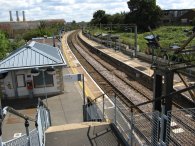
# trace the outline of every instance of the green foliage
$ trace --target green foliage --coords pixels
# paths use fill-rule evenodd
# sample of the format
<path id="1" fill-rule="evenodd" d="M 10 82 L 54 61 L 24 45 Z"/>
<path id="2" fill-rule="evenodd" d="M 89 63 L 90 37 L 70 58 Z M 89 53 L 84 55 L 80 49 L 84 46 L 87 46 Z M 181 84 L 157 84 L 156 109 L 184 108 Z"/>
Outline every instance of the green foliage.
<path id="1" fill-rule="evenodd" d="M 100 10 L 96 11 L 93 15 L 93 19 L 91 20 L 91 24 L 95 24 L 93 25 L 103 23 L 107 23 L 107 18 L 106 14 L 104 10 Z"/>
<path id="2" fill-rule="evenodd" d="M 156 6 L 156 4 L 155 0 L 131 0 L 127 3 L 130 10 L 130 13 L 126 15 L 125 22 L 128 23 L 133 23 L 137 25 L 138 26 L 138 30 L 147 31 L 149 26 L 153 28 L 157 27 L 160 19 L 161 13 L 162 13 L 160 7 L 158 6 Z"/>
<path id="3" fill-rule="evenodd" d="M 10 42 L 10 46 L 11 50 L 9 51 L 12 51 L 18 48 L 19 48 L 25 44 L 27 42 L 23 39 L 21 38 L 18 38 L 14 39 L 14 40 Z"/>
<path id="4" fill-rule="evenodd" d="M 96 11 L 93 15 L 93 18 L 90 23 L 93 25 L 106 24 L 122 24 L 124 23 L 125 15 L 126 15 L 124 11 L 124 13 L 120 12 L 122 13 L 117 13 L 112 15 L 108 14 L 106 14 L 106 12 L 102 10 L 100 10 Z"/>
<path id="5" fill-rule="evenodd" d="M 192 25 L 195 26 L 195 16 L 192 20 Z"/>
<path id="6" fill-rule="evenodd" d="M 1 59 L 6 56 L 6 53 L 8 53 L 10 49 L 10 43 L 4 32 L 0 31 L 0 59 Z"/>
<path id="7" fill-rule="evenodd" d="M 54 25 L 49 27 L 45 25 L 47 24 L 43 23 L 45 22 L 41 22 L 41 26 L 40 24 L 39 28 L 35 29 L 29 30 L 25 33 L 23 34 L 22 38 L 27 41 L 31 40 L 32 38 L 39 37 L 43 37 L 45 35 L 47 36 L 58 35 L 58 31 L 64 26 L 60 25 Z"/>
<path id="8" fill-rule="evenodd" d="M 160 36 L 160 45 L 164 48 L 168 48 L 172 45 L 175 44 L 179 46 L 181 46 L 188 38 L 188 33 L 184 32 L 184 30 L 190 30 L 193 28 L 190 26 L 163 26 L 159 28 L 153 30 L 153 33 Z M 133 45 L 134 41 L 134 33 L 128 32 L 130 33 L 128 33 L 124 31 L 112 31 L 112 34 L 115 34 L 120 36 L 120 41 L 128 45 Z M 137 38 L 139 47 L 141 52 L 145 52 L 147 49 L 148 48 L 146 43 L 148 42 L 143 38 L 146 36 L 152 34 L 149 32 L 145 32 L 143 33 L 139 33 Z M 108 30 L 101 30 L 98 28 L 93 28 L 92 31 L 94 35 L 102 33 L 108 33 Z M 195 39 L 188 45 L 195 45 Z"/>

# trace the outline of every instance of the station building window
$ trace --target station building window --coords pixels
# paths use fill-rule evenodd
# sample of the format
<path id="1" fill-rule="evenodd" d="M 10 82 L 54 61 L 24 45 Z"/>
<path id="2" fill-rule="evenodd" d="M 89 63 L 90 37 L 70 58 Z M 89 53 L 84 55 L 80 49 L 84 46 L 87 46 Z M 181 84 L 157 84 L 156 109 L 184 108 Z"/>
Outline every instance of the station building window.
<path id="1" fill-rule="evenodd" d="M 40 74 L 37 76 L 33 76 L 34 88 L 43 88 L 44 87 L 43 76 L 41 71 Z M 54 86 L 54 84 L 53 75 L 51 75 L 46 72 L 45 73 L 45 83 L 46 87 L 50 87 Z"/>

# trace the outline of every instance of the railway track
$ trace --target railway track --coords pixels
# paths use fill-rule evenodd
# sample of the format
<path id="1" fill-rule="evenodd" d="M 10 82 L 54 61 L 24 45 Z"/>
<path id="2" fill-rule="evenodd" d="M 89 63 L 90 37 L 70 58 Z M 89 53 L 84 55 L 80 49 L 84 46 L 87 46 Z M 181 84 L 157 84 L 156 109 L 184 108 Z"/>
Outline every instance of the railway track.
<path id="1" fill-rule="evenodd" d="M 116 68 L 112 68 L 108 63 L 102 61 L 101 58 L 100 58 L 94 54 L 90 53 L 86 47 L 81 44 L 76 36 L 76 35 L 72 34 L 74 35 L 69 37 L 74 37 L 73 42 L 72 41 L 70 42 L 71 39 L 68 38 L 70 46 L 72 46 L 73 43 L 77 49 L 77 50 L 81 55 L 82 53 L 82 58 L 88 59 L 87 60 L 87 62 L 92 65 L 92 68 L 89 69 L 85 66 L 84 66 L 87 71 L 89 70 L 89 74 L 91 75 L 91 69 L 93 68 L 96 71 L 92 71 L 92 73 L 96 72 L 100 72 L 99 73 L 104 81 L 101 80 L 100 82 L 103 90 L 105 92 L 109 91 L 111 88 L 119 94 L 119 97 L 123 97 L 123 102 L 127 105 L 137 104 L 148 100 L 146 96 L 144 94 L 140 93 L 128 84 L 123 80 L 121 80 L 121 77 L 118 77 L 113 73 L 117 71 L 117 69 Z M 152 112 L 152 106 L 146 105 L 137 110 L 141 111 L 139 112 Z M 107 85 L 108 86 L 109 84 L 109 89 L 106 89 L 106 88 L 102 86 L 102 83 Z M 97 77 L 92 74 L 92 77 L 95 77 L 95 81 L 99 84 Z M 78 60 L 81 61 L 81 65 L 83 61 L 84 60 Z M 81 59 L 81 57 L 78 57 L 78 59 Z M 140 97 L 141 98 L 136 98 L 136 97 Z M 77 44 L 79 45 L 75 45 L 75 44 Z M 78 55 L 77 53 L 76 56 Z"/>
<path id="2" fill-rule="evenodd" d="M 103 60 L 95 54 L 89 51 L 89 49 L 84 46 L 79 40 L 76 34 L 79 32 L 74 32 L 73 34 L 69 36 L 68 41 L 70 47 L 77 58 L 80 62 L 85 68 L 92 77 L 103 90 L 105 92 L 109 92 L 107 91 L 113 90 L 119 95 L 120 99 L 124 102 L 127 107 L 133 104 L 135 105 L 152 99 L 152 91 L 151 91 L 135 81 L 126 74 L 123 72 L 119 70 L 114 66 Z M 138 112 L 152 112 L 152 104 L 148 104 L 148 105 L 141 106 L 137 111 Z M 191 125 L 193 128 L 195 124 L 195 123 L 193 119 L 191 119 L 190 124 L 191 126 L 187 126 L 187 129 L 192 130 Z M 174 110 L 181 108 L 181 106 L 177 105 L 173 105 Z M 173 115 L 176 117 L 182 115 Z M 185 118 L 184 115 L 183 118 Z"/>

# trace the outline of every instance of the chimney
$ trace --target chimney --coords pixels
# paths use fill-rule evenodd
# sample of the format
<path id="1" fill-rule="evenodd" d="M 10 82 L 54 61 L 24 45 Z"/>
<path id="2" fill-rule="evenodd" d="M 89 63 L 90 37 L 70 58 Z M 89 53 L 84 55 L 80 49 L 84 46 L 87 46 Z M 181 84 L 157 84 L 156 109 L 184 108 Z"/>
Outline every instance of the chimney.
<path id="1" fill-rule="evenodd" d="M 10 19 L 10 21 L 13 21 L 12 15 L 12 11 L 9 11 Z"/>
<path id="2" fill-rule="evenodd" d="M 25 16 L 25 11 L 22 11 L 23 17 L 23 21 L 26 21 Z"/>
<path id="3" fill-rule="evenodd" d="M 18 11 L 16 11 L 16 20 L 19 21 L 19 18 Z"/>

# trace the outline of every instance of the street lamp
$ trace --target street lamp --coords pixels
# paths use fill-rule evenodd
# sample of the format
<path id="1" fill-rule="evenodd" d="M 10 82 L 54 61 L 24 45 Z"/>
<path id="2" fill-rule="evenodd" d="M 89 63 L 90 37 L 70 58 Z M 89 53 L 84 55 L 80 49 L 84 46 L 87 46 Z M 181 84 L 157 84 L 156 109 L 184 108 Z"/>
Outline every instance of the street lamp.
<path id="1" fill-rule="evenodd" d="M 33 76 L 37 76 L 41 73 L 39 72 L 42 72 L 42 76 L 43 80 L 44 90 L 46 102 L 47 107 L 48 107 L 47 96 L 46 88 L 45 75 L 45 70 L 48 74 L 53 75 L 55 72 L 55 70 L 52 66 L 45 69 L 45 68 L 40 69 L 38 68 L 33 68 L 31 71 L 31 73 Z"/>

